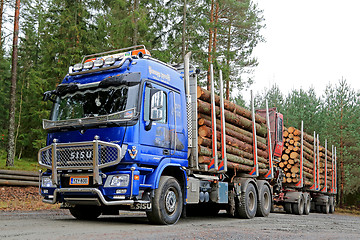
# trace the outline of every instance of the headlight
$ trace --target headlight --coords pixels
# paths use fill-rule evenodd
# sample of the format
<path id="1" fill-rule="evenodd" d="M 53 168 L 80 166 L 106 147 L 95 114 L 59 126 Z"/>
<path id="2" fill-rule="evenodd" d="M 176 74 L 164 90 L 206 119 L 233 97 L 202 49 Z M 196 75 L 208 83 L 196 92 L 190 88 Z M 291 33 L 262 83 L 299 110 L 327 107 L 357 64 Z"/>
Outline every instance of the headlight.
<path id="1" fill-rule="evenodd" d="M 125 174 L 127 175 L 118 175 L 112 176 L 112 177 L 111 181 L 110 186 L 123 187 L 127 187 L 129 183 L 129 175 Z"/>
<path id="2" fill-rule="evenodd" d="M 52 178 L 49 176 L 46 176 L 42 177 L 42 184 L 41 182 L 42 187 L 54 187 L 53 183 L 52 182 Z"/>

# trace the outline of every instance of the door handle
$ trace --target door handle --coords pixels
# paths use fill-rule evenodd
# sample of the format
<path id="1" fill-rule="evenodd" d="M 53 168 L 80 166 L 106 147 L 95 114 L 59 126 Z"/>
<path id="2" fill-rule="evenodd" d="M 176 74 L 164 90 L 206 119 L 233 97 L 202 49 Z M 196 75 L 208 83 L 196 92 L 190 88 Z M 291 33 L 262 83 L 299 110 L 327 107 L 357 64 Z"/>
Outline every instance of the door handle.
<path id="1" fill-rule="evenodd" d="M 163 151 L 163 155 L 169 155 L 170 153 L 171 152 L 167 149 L 164 149 Z"/>

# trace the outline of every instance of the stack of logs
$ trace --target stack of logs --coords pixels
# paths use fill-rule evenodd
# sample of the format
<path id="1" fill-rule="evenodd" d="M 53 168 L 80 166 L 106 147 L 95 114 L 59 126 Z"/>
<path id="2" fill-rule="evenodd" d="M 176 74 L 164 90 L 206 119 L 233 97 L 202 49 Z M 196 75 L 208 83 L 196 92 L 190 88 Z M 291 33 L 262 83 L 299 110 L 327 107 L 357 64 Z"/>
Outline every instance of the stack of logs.
<path id="1" fill-rule="evenodd" d="M 284 140 L 284 147 L 282 156 L 278 166 L 284 171 L 285 175 L 283 179 L 283 183 L 290 184 L 297 184 L 300 180 L 300 165 L 301 143 L 301 131 L 293 127 L 290 127 L 286 129 L 283 134 Z M 304 132 L 303 147 L 303 169 L 304 185 L 307 187 L 313 185 L 314 179 L 314 138 L 310 135 Z M 320 189 L 323 189 L 325 181 L 325 148 L 319 145 L 319 161 Z M 331 186 L 331 177 L 332 171 L 331 152 L 327 149 L 327 183 L 328 187 Z"/>
<path id="2" fill-rule="evenodd" d="M 281 160 L 277 165 L 284 171 L 285 175 L 283 179 L 283 183 L 293 184 L 297 184 L 300 180 L 300 162 L 301 140 L 301 131 L 293 127 L 290 127 L 283 132 L 284 142 L 283 154 L 282 155 Z M 313 171 L 314 147 L 314 138 L 308 134 L 304 133 L 303 148 L 303 170 L 304 182 L 305 186 L 311 186 L 313 181 L 314 175 Z"/>
<path id="3" fill-rule="evenodd" d="M 231 102 L 224 99 L 225 117 L 227 165 L 229 169 L 245 173 L 249 173 L 253 168 L 254 164 L 253 147 L 252 120 L 252 116 L 250 111 Z M 197 88 L 198 120 L 198 149 L 199 163 L 203 168 L 211 162 L 212 156 L 212 132 L 211 109 L 211 93 L 203 88 L 199 87 Z M 266 174 L 268 166 L 268 159 L 266 135 L 267 134 L 266 121 L 262 116 L 255 115 L 257 139 L 259 170 L 259 174 Z M 218 159 L 222 160 L 221 151 L 221 133 L 220 110 L 220 97 L 216 95 L 215 97 L 216 111 L 216 118 Z"/>

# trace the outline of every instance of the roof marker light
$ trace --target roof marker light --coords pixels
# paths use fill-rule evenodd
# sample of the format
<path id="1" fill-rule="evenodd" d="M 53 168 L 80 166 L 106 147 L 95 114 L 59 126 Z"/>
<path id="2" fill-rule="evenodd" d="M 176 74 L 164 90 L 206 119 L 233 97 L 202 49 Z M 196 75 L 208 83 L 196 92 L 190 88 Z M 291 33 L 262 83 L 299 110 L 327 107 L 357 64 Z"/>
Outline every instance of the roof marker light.
<path id="1" fill-rule="evenodd" d="M 111 65 L 115 63 L 115 58 L 111 57 L 109 57 L 105 59 L 105 65 Z"/>
<path id="2" fill-rule="evenodd" d="M 98 59 L 94 61 L 94 66 L 97 67 L 102 67 L 104 64 L 104 60 L 102 59 Z"/>
<path id="3" fill-rule="evenodd" d="M 75 64 L 73 68 L 74 71 L 78 71 L 82 70 L 83 66 L 81 63 L 77 63 L 79 64 Z"/>
<path id="4" fill-rule="evenodd" d="M 86 69 L 91 69 L 94 65 L 95 64 L 91 61 L 85 63 L 84 64 L 83 68 Z"/>

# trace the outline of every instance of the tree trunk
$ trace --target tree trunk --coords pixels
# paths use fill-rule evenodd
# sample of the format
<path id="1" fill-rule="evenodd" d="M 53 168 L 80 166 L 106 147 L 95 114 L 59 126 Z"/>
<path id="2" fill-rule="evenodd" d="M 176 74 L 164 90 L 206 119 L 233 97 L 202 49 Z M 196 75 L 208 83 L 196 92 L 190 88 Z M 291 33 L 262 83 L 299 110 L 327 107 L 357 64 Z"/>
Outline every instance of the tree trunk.
<path id="1" fill-rule="evenodd" d="M 15 138 L 14 134 L 15 132 L 15 128 L 16 94 L 16 85 L 17 77 L 18 45 L 19 23 L 20 0 L 16 0 L 15 10 L 14 25 L 13 41 L 12 64 L 11 79 L 10 102 L 9 116 L 8 137 L 8 142 L 7 157 L 6 166 L 14 166 L 15 150 L 16 152 L 15 145 Z"/>
<path id="2" fill-rule="evenodd" d="M 210 79 L 210 65 L 212 62 L 212 44 L 213 30 L 212 30 L 214 10 L 214 0 L 212 0 L 211 3 L 210 21 L 209 34 L 208 54 L 208 61 L 209 65 L 207 75 L 207 90 L 210 90 L 211 86 Z"/>
<path id="3" fill-rule="evenodd" d="M 185 36 L 186 32 L 186 17 L 187 5 L 186 7 L 187 3 L 186 0 L 184 0 L 183 7 L 183 21 L 182 38 L 182 59 L 184 60 L 186 52 L 186 34 Z"/>
<path id="4" fill-rule="evenodd" d="M 1 0 L 0 7 L 0 51 L 2 48 L 2 44 L 1 40 L 2 32 L 2 26 L 3 14 L 4 4 L 4 0 Z"/>

